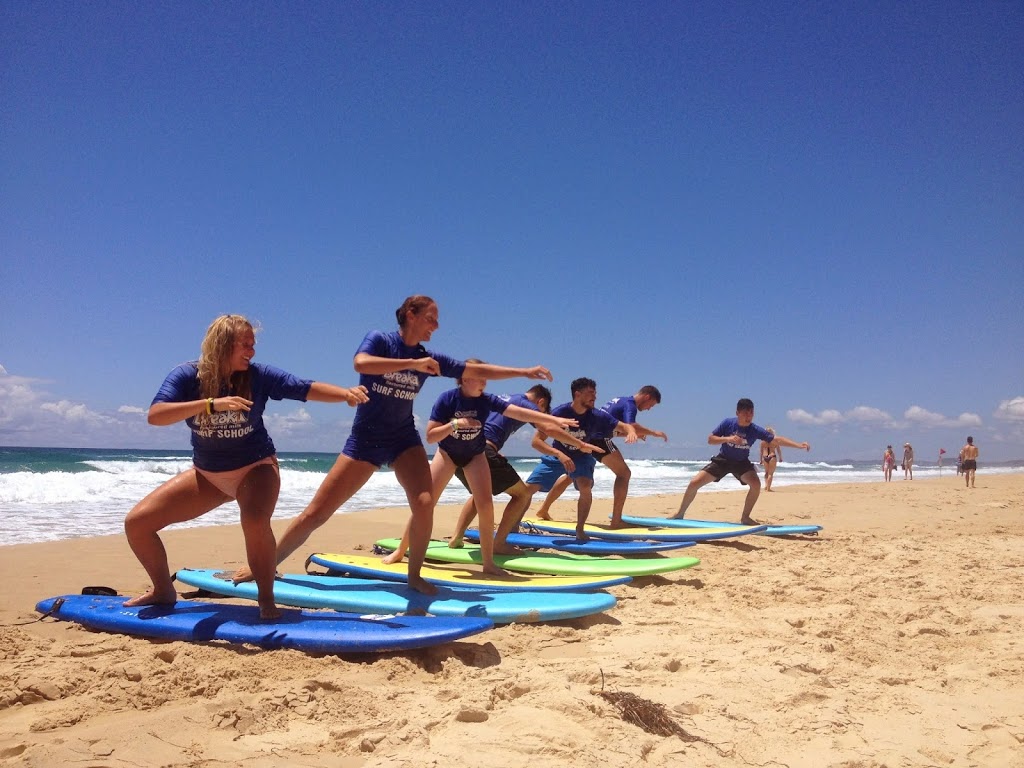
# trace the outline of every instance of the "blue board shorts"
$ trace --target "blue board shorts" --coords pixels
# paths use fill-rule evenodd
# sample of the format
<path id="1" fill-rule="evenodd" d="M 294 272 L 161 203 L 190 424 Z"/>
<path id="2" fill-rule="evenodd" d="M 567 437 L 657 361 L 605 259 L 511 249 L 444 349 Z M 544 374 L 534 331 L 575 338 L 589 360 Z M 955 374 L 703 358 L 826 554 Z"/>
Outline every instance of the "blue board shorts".
<path id="1" fill-rule="evenodd" d="M 371 463 L 378 467 L 390 465 L 403 453 L 410 448 L 423 445 L 419 433 L 413 428 L 411 431 L 384 439 L 362 435 L 358 436 L 353 432 L 347 440 L 342 453 L 352 459 Z"/>
<path id="2" fill-rule="evenodd" d="M 531 473 L 527 480 L 527 484 L 539 485 L 540 489 L 546 492 L 552 488 L 557 479 L 566 473 L 565 468 L 559 460 L 552 456 L 545 455 L 541 459 L 540 463 Z M 583 455 L 573 459 L 575 470 L 568 474 L 574 481 L 578 478 L 593 479 L 596 463 L 596 459 L 591 455 Z"/>

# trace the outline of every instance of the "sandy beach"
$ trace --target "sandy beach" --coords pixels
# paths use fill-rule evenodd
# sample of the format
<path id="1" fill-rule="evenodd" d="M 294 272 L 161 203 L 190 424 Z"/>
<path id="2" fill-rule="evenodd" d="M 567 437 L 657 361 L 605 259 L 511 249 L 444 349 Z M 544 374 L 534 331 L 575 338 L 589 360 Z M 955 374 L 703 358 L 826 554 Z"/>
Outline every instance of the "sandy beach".
<path id="1" fill-rule="evenodd" d="M 0 547 L 0 766 L 326 766 L 677 766 L 1024 766 L 1024 475 L 984 476 L 972 491 L 956 476 L 928 481 L 786 487 L 761 497 L 754 515 L 765 522 L 822 524 L 826 530 L 816 539 L 741 538 L 687 549 L 703 561 L 694 569 L 612 588 L 620 603 L 610 613 L 559 623 L 503 626 L 469 639 L 420 651 L 382 655 L 320 656 L 225 645 L 161 642 L 97 633 L 55 619 L 36 620 L 35 601 L 102 583 L 130 596 L 148 585 L 122 536 Z M 400 533 L 406 513 L 400 509 L 337 516 L 280 570 L 299 573 L 309 551 L 367 552 L 375 538 Z M 233 567 L 244 558 L 239 528 L 221 527 L 167 532 L 172 567 Z M 664 708 L 677 735 L 658 736 L 626 721 L 600 691 L 627 693 Z M 741 506 L 739 492 L 701 494 L 691 510 L 692 517 L 732 520 Z M 668 495 L 630 500 L 631 515 L 671 515 L 680 499 Z M 438 508 L 434 537 L 448 535 L 456 510 Z M 592 519 L 605 519 L 611 502 L 596 501 Z M 555 506 L 555 517 L 569 518 L 571 499 Z"/>

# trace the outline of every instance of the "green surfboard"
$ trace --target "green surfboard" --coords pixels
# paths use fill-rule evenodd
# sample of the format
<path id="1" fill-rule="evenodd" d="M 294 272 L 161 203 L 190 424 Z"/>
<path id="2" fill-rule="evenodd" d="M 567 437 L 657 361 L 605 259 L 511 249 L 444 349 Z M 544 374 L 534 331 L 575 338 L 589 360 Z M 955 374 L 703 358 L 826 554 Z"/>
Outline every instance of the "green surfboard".
<path id="1" fill-rule="evenodd" d="M 692 567 L 700 563 L 700 559 L 692 557 L 605 558 L 567 553 L 552 553 L 531 552 L 518 555 L 495 555 L 494 560 L 496 565 L 507 570 L 548 575 L 577 576 L 593 576 L 626 575 L 634 577 L 666 573 Z M 479 545 L 466 543 L 463 547 L 456 549 L 449 548 L 446 542 L 430 541 L 426 556 L 431 561 L 468 565 L 482 565 L 482 554 Z M 380 539 L 376 544 L 383 549 L 394 551 L 401 541 L 393 539 Z"/>

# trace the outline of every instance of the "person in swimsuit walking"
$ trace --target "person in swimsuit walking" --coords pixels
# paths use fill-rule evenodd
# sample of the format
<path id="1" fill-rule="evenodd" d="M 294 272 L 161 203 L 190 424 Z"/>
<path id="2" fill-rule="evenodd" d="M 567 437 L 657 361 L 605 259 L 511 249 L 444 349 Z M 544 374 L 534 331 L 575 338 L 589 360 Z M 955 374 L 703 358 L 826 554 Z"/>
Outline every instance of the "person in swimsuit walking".
<path id="1" fill-rule="evenodd" d="M 963 459 L 963 467 L 965 479 L 965 487 L 975 488 L 975 477 L 977 466 L 977 460 L 979 452 L 977 446 L 974 445 L 972 436 L 968 436 L 967 441 L 961 452 Z"/>
<path id="2" fill-rule="evenodd" d="M 782 460 L 781 447 L 777 446 L 772 443 L 761 441 L 760 450 L 760 463 L 764 468 L 764 473 L 765 483 L 764 490 L 770 493 L 775 471 L 778 462 Z M 774 436 L 775 432 L 773 427 L 769 426 L 765 429 Z"/>
<path id="3" fill-rule="evenodd" d="M 911 444 L 908 442 L 904 444 L 904 449 L 902 465 L 905 475 L 905 479 L 913 480 L 913 469 L 914 453 Z"/>
<path id="4" fill-rule="evenodd" d="M 233 499 L 238 503 L 249 569 L 257 584 L 261 618 L 277 618 L 281 613 L 274 601 L 275 541 L 270 522 L 281 486 L 275 447 L 264 425 L 263 414 L 268 400 L 292 399 L 302 401 L 343 402 L 353 406 L 368 401 L 364 386 L 348 388 L 299 378 L 272 366 L 251 362 L 255 352 L 254 326 L 241 315 L 224 315 L 213 320 L 206 333 L 198 361 L 180 365 L 170 372 L 153 400 L 148 413 L 148 423 L 161 427 L 185 421 L 190 428 L 194 466 L 165 482 L 136 505 L 125 517 L 124 528 L 130 546 L 149 576 L 153 587 L 141 596 L 128 600 L 124 605 L 174 604 L 177 600 L 166 552 L 158 532 L 169 525 L 195 519 Z"/>
<path id="5" fill-rule="evenodd" d="M 884 476 L 886 482 L 890 482 L 892 477 L 893 472 L 895 465 L 895 456 L 894 451 L 891 445 L 888 445 L 883 455 L 883 459 L 882 463 Z"/>

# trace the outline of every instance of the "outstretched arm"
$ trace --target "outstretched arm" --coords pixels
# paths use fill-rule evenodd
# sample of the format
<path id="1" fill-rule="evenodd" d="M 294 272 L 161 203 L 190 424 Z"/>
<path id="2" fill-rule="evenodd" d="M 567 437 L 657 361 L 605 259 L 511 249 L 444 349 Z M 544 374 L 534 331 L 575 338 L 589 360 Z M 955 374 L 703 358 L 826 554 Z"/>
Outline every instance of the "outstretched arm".
<path id="1" fill-rule="evenodd" d="M 307 400 L 312 401 L 335 403 L 340 402 L 345 402 L 351 406 L 355 406 L 368 401 L 368 396 L 365 386 L 359 385 L 354 387 L 346 388 L 323 382 L 314 381 L 307 395 Z"/>
<path id="2" fill-rule="evenodd" d="M 647 437 L 657 437 L 667 441 L 667 434 L 661 431 L 648 428 L 643 426 L 638 423 L 631 424 L 635 429 L 637 435 L 640 440 L 646 440 Z M 616 429 L 616 435 L 625 435 L 626 433 L 623 427 L 624 423 L 620 421 L 620 425 Z"/>
<path id="3" fill-rule="evenodd" d="M 466 363 L 464 375 L 472 377 L 493 380 L 523 377 L 531 379 L 537 379 L 553 381 L 552 375 L 546 367 L 536 366 L 525 368 L 504 366 L 482 363 Z"/>
<path id="4" fill-rule="evenodd" d="M 800 449 L 808 451 L 810 450 L 810 446 L 808 442 L 797 442 L 782 436 L 776 435 L 775 439 L 770 443 L 773 445 L 778 445 Z"/>
<path id="5" fill-rule="evenodd" d="M 435 376 L 440 374 L 440 366 L 433 357 L 414 358 L 395 358 L 374 356 L 364 352 L 355 355 L 353 362 L 355 371 L 361 374 L 380 375 L 405 370 L 413 370 Z"/>

